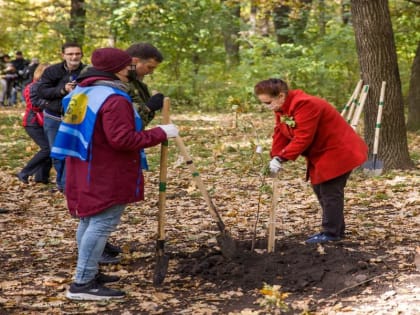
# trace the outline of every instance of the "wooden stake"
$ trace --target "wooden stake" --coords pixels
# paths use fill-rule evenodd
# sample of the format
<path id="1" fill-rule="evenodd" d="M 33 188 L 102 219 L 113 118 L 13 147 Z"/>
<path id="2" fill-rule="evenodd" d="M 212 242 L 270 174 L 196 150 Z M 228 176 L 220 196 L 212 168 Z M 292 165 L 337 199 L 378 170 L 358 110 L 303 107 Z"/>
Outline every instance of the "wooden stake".
<path id="1" fill-rule="evenodd" d="M 277 179 L 277 175 L 273 180 L 272 189 L 273 190 L 272 197 L 272 203 L 269 216 L 268 229 L 268 245 L 267 249 L 268 253 L 274 252 L 275 250 L 275 238 L 276 230 L 275 232 L 276 216 L 276 210 L 278 198 L 279 190 L 278 177 Z"/>

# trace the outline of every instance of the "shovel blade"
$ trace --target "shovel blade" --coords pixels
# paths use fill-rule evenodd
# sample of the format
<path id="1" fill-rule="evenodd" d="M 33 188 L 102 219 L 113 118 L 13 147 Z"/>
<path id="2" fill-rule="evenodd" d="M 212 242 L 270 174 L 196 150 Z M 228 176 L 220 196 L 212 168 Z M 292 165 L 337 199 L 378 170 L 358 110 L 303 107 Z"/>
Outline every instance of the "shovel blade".
<path id="1" fill-rule="evenodd" d="M 156 257 L 156 261 L 153 278 L 153 284 L 154 286 L 158 286 L 162 284 L 165 278 L 168 268 L 169 261 L 169 257 L 166 255 L 159 255 L 159 253 Z"/>
<path id="2" fill-rule="evenodd" d="M 221 251 L 223 256 L 229 259 L 231 259 L 237 256 L 237 246 L 235 241 L 226 230 L 216 237 L 219 247 L 220 245 Z"/>
<path id="3" fill-rule="evenodd" d="M 378 176 L 382 174 L 383 168 L 384 166 L 382 161 L 380 160 L 369 160 L 362 165 L 363 171 L 365 173 L 374 176 Z"/>

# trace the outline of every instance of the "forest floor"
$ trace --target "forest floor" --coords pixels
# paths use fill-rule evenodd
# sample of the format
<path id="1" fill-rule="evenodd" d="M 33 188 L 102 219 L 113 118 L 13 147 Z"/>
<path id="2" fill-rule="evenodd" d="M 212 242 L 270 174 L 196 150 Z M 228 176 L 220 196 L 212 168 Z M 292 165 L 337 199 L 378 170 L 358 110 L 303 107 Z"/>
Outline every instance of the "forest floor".
<path id="1" fill-rule="evenodd" d="M 236 121 L 234 114 L 205 114 L 173 115 L 172 119 L 180 128 L 182 136 L 216 207 L 239 248 L 234 258 L 224 258 L 216 240 L 219 231 L 175 146 L 171 140 L 168 174 L 165 253 L 170 257 L 166 278 L 160 287 L 153 286 L 157 221 L 159 147 L 147 149 L 151 170 L 145 173 L 145 201 L 129 205 L 116 232 L 112 234 L 111 242 L 123 248 L 121 264 L 101 267 L 104 272 L 121 276 L 121 281 L 109 286 L 125 290 L 128 295 L 124 300 L 103 302 L 76 302 L 65 299 L 65 292 L 73 277 L 77 255 L 75 239 L 76 220 L 69 215 L 63 194 L 50 192 L 53 185 L 21 184 L 14 175 L 37 150 L 19 124 L 22 109 L 0 109 L 0 245 L 0 314 L 250 314 L 359 315 L 398 314 L 411 315 L 420 314 L 420 134 L 409 134 L 409 149 L 417 168 L 410 170 L 394 170 L 374 177 L 359 170 L 352 173 L 346 189 L 346 238 L 339 242 L 310 246 L 303 241 L 320 229 L 320 209 L 309 184 L 304 181 L 305 167 L 302 159 L 286 164 L 280 176 L 280 194 L 276 209 L 276 244 L 274 253 L 267 253 L 267 231 L 272 192 L 272 179 L 260 174 L 267 162 L 273 119 L 266 113 L 240 114 Z M 256 144 L 263 147 L 263 155 L 255 153 Z"/>

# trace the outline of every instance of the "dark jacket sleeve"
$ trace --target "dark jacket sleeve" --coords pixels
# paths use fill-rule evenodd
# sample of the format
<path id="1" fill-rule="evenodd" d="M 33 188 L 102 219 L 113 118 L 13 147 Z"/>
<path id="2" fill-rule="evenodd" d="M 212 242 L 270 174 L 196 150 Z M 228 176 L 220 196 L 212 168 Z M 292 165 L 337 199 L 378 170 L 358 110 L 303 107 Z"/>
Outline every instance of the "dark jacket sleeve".
<path id="1" fill-rule="evenodd" d="M 40 96 L 45 99 L 54 99 L 61 98 L 67 94 L 64 89 L 65 85 L 65 81 L 62 81 L 62 77 L 57 75 L 55 68 L 51 66 L 45 70 L 39 82 L 39 87 L 38 92 Z"/>
<path id="2" fill-rule="evenodd" d="M 36 82 L 30 86 L 29 96 L 32 104 L 33 104 L 33 110 L 36 111 L 41 111 L 46 108 L 48 104 L 48 100 L 41 98 L 38 93 L 39 83 L 40 82 Z"/>

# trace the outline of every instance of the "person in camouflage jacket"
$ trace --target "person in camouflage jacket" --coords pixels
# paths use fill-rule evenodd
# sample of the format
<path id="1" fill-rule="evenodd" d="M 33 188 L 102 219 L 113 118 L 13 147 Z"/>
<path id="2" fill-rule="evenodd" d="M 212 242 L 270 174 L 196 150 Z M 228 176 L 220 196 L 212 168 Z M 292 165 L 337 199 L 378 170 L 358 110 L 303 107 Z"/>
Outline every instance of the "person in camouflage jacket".
<path id="1" fill-rule="evenodd" d="M 130 74 L 129 91 L 133 103 L 143 121 L 143 128 L 152 121 L 155 115 L 155 111 L 162 109 L 164 95 L 161 93 L 156 93 L 152 95 L 149 91 L 148 87 L 143 81 L 145 76 L 152 73 L 159 65 L 163 60 L 163 56 L 157 48 L 148 43 L 138 43 L 130 46 L 126 51 L 132 58 L 132 69 Z"/>

